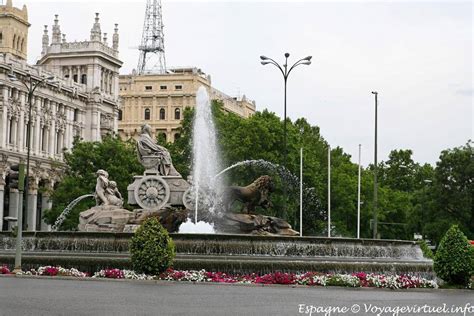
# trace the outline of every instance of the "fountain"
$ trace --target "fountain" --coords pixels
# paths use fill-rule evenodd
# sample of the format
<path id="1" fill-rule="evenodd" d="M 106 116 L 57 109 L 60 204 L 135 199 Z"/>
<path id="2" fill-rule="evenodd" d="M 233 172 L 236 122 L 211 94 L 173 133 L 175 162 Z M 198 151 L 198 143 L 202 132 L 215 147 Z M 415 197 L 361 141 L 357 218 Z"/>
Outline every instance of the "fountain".
<path id="1" fill-rule="evenodd" d="M 291 233 L 291 226 L 277 218 L 261 215 L 228 213 L 222 214 L 222 203 L 216 197 L 227 192 L 222 184 L 222 175 L 241 166 L 256 166 L 274 172 L 294 190 L 298 187 L 298 178 L 282 167 L 264 160 L 250 160 L 237 163 L 219 172 L 220 166 L 214 126 L 208 97 L 205 88 L 200 88 L 197 95 L 196 114 L 194 124 L 192 177 L 186 182 L 174 168 L 169 153 L 150 137 L 150 127 L 143 126 L 138 146 L 140 161 L 146 169 L 143 175 L 137 175 L 128 187 L 128 203 L 140 207 L 132 212 L 121 209 L 120 199 L 113 199 L 111 189 L 98 171 L 98 185 L 95 196 L 99 196 L 98 191 L 104 193 L 101 202 L 107 204 L 95 206 L 106 208 L 108 213 L 88 211 L 81 213 L 80 232 L 24 232 L 22 246 L 24 250 L 23 261 L 26 268 L 40 265 L 53 264 L 80 268 L 85 271 L 94 271 L 106 267 L 130 268 L 128 247 L 132 232 L 147 217 L 156 215 L 169 231 L 178 233 L 170 233 L 176 245 L 177 256 L 174 267 L 178 269 L 201 269 L 234 273 L 263 273 L 275 271 L 298 272 L 312 271 L 325 272 L 346 272 L 411 273 L 428 277 L 433 276 L 433 262 L 423 257 L 420 247 L 413 241 L 283 236 L 272 233 L 282 231 Z M 230 187 L 233 193 L 255 193 L 259 198 L 253 201 L 251 196 L 247 202 L 268 207 L 270 187 L 258 187 L 255 183 L 265 178 L 268 185 L 270 176 L 265 175 L 245 187 Z M 13 262 L 15 241 L 9 232 L 0 232 L 0 264 Z M 304 192 L 306 207 L 319 209 L 321 220 L 326 216 L 313 189 L 307 188 Z M 74 200 L 63 212 L 54 227 L 58 228 L 67 214 L 79 201 L 93 195 L 84 195 Z M 219 228 L 230 222 L 235 234 L 224 234 Z M 265 235 L 254 236 L 256 224 Z M 220 232 L 214 234 L 214 226 Z"/>
<path id="2" fill-rule="evenodd" d="M 71 210 L 81 201 L 86 198 L 90 197 L 94 197 L 94 194 L 86 194 L 79 197 L 74 200 L 67 206 L 56 220 L 54 224 L 51 229 L 53 230 L 51 231 L 57 231 L 58 227 L 59 228 L 66 218 Z"/>
<path id="3" fill-rule="evenodd" d="M 197 91 L 196 100 L 195 115 L 193 123 L 193 136 L 192 140 L 193 152 L 193 159 L 191 176 L 193 182 L 190 191 L 192 197 L 188 198 L 189 203 L 186 206 L 190 209 L 194 209 L 194 218 L 195 230 L 191 221 L 189 220 L 180 227 L 179 232 L 200 232 L 204 230 L 206 232 L 213 232 L 212 225 L 207 223 L 198 221 L 198 209 L 202 208 L 213 214 L 218 204 L 217 200 L 208 197 L 215 196 L 219 196 L 220 191 L 223 186 L 219 178 L 215 177 L 221 167 L 219 151 L 216 136 L 216 130 L 214 125 L 211 106 L 207 92 L 202 85 Z"/>

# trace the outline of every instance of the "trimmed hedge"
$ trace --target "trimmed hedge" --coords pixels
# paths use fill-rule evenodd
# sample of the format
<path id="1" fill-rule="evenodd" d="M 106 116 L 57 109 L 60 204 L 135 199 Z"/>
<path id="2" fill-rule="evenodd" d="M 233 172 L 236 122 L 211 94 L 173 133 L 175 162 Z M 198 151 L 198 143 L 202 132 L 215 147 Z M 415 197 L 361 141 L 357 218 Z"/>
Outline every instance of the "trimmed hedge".
<path id="1" fill-rule="evenodd" d="M 453 225 L 446 233 L 441 241 L 434 260 L 434 270 L 439 277 L 450 284 L 467 285 L 474 270 L 474 253 L 473 248 L 469 243 L 468 239 L 458 227 L 457 225 Z"/>
<path id="2" fill-rule="evenodd" d="M 130 249 L 132 265 L 134 270 L 139 273 L 143 273 L 153 275 L 157 275 L 165 271 L 171 266 L 175 257 L 175 246 L 167 231 L 155 216 L 144 221 L 142 225 L 137 230 L 130 242 Z"/>

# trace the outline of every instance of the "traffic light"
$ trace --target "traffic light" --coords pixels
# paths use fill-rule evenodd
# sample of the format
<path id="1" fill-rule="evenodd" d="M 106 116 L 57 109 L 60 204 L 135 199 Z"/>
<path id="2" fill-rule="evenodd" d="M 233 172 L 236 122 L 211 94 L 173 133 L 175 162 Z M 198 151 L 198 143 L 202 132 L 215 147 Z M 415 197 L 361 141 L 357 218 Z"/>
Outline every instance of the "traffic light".
<path id="1" fill-rule="evenodd" d="M 22 163 L 10 166 L 9 178 L 10 180 L 10 188 L 19 189 L 17 190 L 23 191 L 24 189 L 25 175 L 25 165 Z"/>

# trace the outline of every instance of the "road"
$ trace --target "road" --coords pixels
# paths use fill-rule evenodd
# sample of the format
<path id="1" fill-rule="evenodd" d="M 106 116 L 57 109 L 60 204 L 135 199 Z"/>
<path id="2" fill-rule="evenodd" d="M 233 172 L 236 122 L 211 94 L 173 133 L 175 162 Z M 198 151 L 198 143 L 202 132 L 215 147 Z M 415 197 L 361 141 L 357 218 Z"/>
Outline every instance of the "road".
<path id="1" fill-rule="evenodd" d="M 162 281 L 96 280 L 78 280 L 47 278 L 0 277 L 0 315 L 152 315 L 309 315 L 308 311 L 313 307 L 312 315 L 377 315 L 378 308 L 413 306 L 443 307 L 443 302 L 448 309 L 454 306 L 463 307 L 467 304 L 474 304 L 474 292 L 466 290 L 393 290 L 330 287 L 326 288 L 318 287 L 258 286 L 241 285 L 179 283 Z M 397 315 L 447 315 L 446 311 L 435 313 L 401 313 Z M 318 312 L 323 307 L 327 312 L 329 307 L 340 309 L 330 313 Z M 474 315 L 474 307 L 466 310 L 466 315 Z M 355 303 L 360 309 L 350 309 Z M 463 313 L 452 313 L 449 315 L 463 315 Z M 393 315 L 385 312 L 380 315 Z"/>

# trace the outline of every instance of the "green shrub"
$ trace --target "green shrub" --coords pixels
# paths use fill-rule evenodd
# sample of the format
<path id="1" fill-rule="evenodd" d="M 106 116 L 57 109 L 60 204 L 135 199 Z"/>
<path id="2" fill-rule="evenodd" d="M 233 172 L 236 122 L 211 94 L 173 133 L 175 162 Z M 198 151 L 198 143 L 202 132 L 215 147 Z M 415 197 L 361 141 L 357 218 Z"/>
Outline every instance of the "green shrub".
<path id="1" fill-rule="evenodd" d="M 467 285 L 473 271 L 474 263 L 473 250 L 466 237 L 458 227 L 457 225 L 453 225 L 446 233 L 441 241 L 434 260 L 434 269 L 438 277 L 451 284 Z"/>
<path id="2" fill-rule="evenodd" d="M 418 243 L 422 251 L 423 255 L 425 258 L 434 259 L 434 255 L 432 251 L 428 246 L 428 245 L 425 240 L 419 240 Z"/>
<path id="3" fill-rule="evenodd" d="M 130 245 L 131 258 L 133 269 L 139 273 L 144 273 L 152 275 L 157 275 L 163 272 L 172 265 L 173 260 L 175 256 L 175 246 L 167 231 L 155 216 L 144 221 L 142 225 L 137 230 L 131 240 Z"/>

